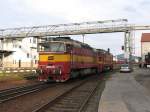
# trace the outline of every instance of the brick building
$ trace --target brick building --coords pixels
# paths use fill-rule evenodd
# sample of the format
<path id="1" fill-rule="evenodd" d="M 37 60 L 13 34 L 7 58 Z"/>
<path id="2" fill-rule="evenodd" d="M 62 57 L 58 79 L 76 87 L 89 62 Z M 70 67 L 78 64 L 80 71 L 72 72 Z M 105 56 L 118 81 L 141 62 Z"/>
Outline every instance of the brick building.
<path id="1" fill-rule="evenodd" d="M 150 33 L 143 33 L 141 39 L 141 53 L 142 61 L 143 63 L 145 59 L 145 55 L 149 52 L 150 52 Z"/>

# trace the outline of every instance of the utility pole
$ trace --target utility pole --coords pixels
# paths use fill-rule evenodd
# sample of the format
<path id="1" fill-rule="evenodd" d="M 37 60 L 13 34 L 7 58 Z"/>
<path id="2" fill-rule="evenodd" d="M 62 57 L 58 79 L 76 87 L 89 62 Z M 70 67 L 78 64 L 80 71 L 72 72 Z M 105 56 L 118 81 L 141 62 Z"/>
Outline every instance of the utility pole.
<path id="1" fill-rule="evenodd" d="M 82 34 L 83 40 L 83 44 L 85 40 L 85 34 Z"/>
<path id="2" fill-rule="evenodd" d="M 131 62 L 132 52 L 132 42 L 131 31 L 127 31 L 125 32 L 124 43 L 124 57 L 126 61 L 126 63 L 127 63 Z"/>
<path id="3" fill-rule="evenodd" d="M 1 44 L 2 56 L 1 62 L 2 68 L 3 71 L 4 67 L 4 51 L 3 53 L 4 47 L 4 39 L 5 38 L 1 39 Z"/>

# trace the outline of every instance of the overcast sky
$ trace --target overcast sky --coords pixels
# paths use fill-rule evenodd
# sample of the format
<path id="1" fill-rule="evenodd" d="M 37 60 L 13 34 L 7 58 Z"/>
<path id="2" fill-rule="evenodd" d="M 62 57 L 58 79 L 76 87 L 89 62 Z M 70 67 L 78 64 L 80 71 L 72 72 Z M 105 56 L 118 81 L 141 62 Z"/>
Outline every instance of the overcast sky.
<path id="1" fill-rule="evenodd" d="M 129 23 L 138 24 L 150 24 L 150 13 L 149 15 L 150 7 L 150 0 L 0 0 L 0 28 L 16 27 L 25 26 L 47 25 L 56 24 L 66 23 L 79 22 L 94 21 L 101 20 L 114 19 L 123 18 L 127 18 L 129 21 Z M 85 42 L 96 48 L 102 48 L 106 49 L 109 47 L 114 54 L 118 54 L 122 53 L 121 49 L 121 45 L 123 45 L 124 34 L 122 33 L 112 33 L 110 34 L 103 34 L 89 35 L 85 35 Z M 142 31 L 135 32 L 135 41 L 136 45 L 135 46 L 136 50 L 135 54 L 140 56 L 140 40 Z M 73 38 L 78 40 L 82 40 L 81 36 L 73 36 Z M 145 31 L 143 32 L 147 32 L 149 31 Z"/>

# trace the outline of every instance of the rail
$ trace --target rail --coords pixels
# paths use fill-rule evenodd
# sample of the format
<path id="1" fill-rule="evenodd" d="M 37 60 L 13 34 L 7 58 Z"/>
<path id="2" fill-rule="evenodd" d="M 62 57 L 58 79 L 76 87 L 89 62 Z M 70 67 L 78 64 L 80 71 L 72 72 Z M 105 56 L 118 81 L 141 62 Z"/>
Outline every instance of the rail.
<path id="1" fill-rule="evenodd" d="M 59 110 L 64 111 L 73 111 L 73 110 L 77 112 L 81 112 L 85 107 L 85 106 L 89 100 L 96 90 L 98 86 L 101 83 L 98 81 L 94 81 L 96 80 L 92 81 L 87 80 L 85 81 L 84 81 L 78 84 L 61 94 L 52 99 L 48 102 L 42 105 L 38 108 L 32 111 L 33 112 L 41 112 L 45 111 L 49 110 L 47 111 L 52 111 L 54 112 Z"/>
<path id="2" fill-rule="evenodd" d="M 29 86 L 25 86 L 13 88 L 8 89 L 4 90 L 1 90 L 0 93 L 0 104 L 14 99 L 18 97 L 20 97 L 31 93 L 36 92 L 49 87 L 50 86 L 44 83 L 40 83 L 38 84 L 31 85 Z"/>

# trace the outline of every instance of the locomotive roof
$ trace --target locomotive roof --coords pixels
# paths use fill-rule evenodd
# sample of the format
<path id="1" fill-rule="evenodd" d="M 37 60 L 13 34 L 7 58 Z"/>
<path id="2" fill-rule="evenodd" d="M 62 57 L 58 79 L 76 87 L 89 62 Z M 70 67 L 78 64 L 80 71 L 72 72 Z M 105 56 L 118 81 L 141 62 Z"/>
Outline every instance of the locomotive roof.
<path id="1" fill-rule="evenodd" d="M 113 55 L 111 53 L 103 49 L 97 49 L 96 48 L 97 52 L 105 54 L 108 54 Z"/>
<path id="2" fill-rule="evenodd" d="M 108 53 L 109 52 L 103 49 L 97 49 L 98 52 L 104 53 Z"/>
<path id="3" fill-rule="evenodd" d="M 86 48 L 91 49 L 95 52 L 97 52 L 105 54 L 107 54 L 105 53 L 112 54 L 107 51 L 103 49 L 95 49 L 93 48 L 89 45 L 85 43 L 80 42 L 76 40 L 74 40 L 69 37 L 57 37 L 55 38 L 48 38 L 47 41 L 41 42 L 43 43 L 56 42 L 64 42 L 75 46 L 78 47 Z"/>
<path id="4" fill-rule="evenodd" d="M 41 42 L 43 43 L 56 42 L 63 42 L 74 45 L 79 47 L 90 48 L 88 49 L 93 49 L 91 46 L 85 43 L 80 42 L 76 40 L 74 40 L 69 37 L 58 37 L 54 38 L 48 38 L 47 41 Z"/>

